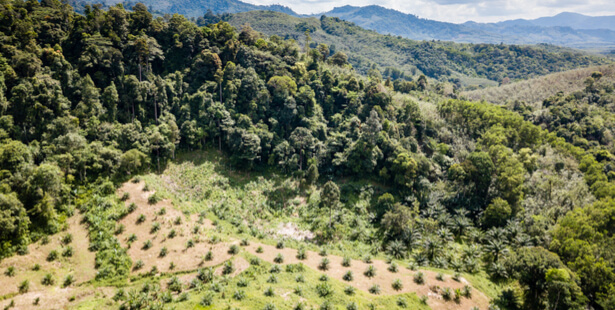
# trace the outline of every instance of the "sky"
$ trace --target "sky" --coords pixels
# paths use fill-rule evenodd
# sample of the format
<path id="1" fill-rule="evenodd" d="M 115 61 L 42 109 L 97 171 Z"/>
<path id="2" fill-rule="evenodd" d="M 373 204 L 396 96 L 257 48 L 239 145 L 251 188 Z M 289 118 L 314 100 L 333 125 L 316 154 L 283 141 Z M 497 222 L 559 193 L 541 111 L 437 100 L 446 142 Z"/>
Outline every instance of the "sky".
<path id="1" fill-rule="evenodd" d="M 493 22 L 520 18 L 531 19 L 546 16 L 552 16 L 562 12 L 574 12 L 593 16 L 608 15 L 615 15 L 615 0 L 609 0 L 242 0 L 246 2 L 263 5 L 278 4 L 286 6 L 301 14 L 309 14 L 325 12 L 337 7 L 345 5 L 362 6 L 374 4 L 411 14 L 424 18 L 442 21 L 460 23 L 470 20 L 480 22 Z"/>

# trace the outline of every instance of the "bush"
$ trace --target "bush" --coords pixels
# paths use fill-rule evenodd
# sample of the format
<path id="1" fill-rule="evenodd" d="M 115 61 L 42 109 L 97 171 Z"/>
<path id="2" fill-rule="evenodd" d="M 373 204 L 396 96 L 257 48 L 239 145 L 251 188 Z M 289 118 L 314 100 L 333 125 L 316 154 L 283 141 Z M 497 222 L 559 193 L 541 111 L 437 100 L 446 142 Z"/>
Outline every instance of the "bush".
<path id="1" fill-rule="evenodd" d="M 303 274 L 300 274 L 295 277 L 295 281 L 299 283 L 303 283 L 305 282 L 305 278 Z"/>
<path id="2" fill-rule="evenodd" d="M 148 197 L 148 204 L 154 205 L 161 201 L 162 199 L 156 192 Z"/>
<path id="3" fill-rule="evenodd" d="M 296 286 L 294 289 L 294 293 L 298 296 L 303 296 L 303 290 L 300 286 Z"/>
<path id="4" fill-rule="evenodd" d="M 159 231 L 161 227 L 160 223 L 156 222 L 155 222 L 151 224 L 153 225 L 152 226 L 150 232 L 151 234 L 155 233 Z"/>
<path id="5" fill-rule="evenodd" d="M 174 270 L 176 266 L 174 262 L 170 262 L 169 266 L 169 270 Z"/>
<path id="6" fill-rule="evenodd" d="M 358 306 L 355 302 L 351 302 L 346 305 L 346 310 L 358 310 Z"/>
<path id="7" fill-rule="evenodd" d="M 319 255 L 324 257 L 327 256 L 328 256 L 328 251 L 326 247 L 321 247 L 319 251 Z"/>
<path id="8" fill-rule="evenodd" d="M 265 281 L 268 283 L 273 283 L 271 284 L 278 283 L 278 279 L 276 275 L 275 274 L 271 274 L 267 280 Z"/>
<path id="9" fill-rule="evenodd" d="M 400 279 L 395 279 L 392 284 L 392 288 L 397 291 L 401 291 L 399 290 L 403 289 L 403 285 Z"/>
<path id="10" fill-rule="evenodd" d="M 134 234 L 129 235 L 127 239 L 127 241 L 129 244 L 132 243 L 137 240 L 137 236 L 133 233 Z"/>
<path id="11" fill-rule="evenodd" d="M 372 259 L 370 255 L 368 254 L 369 255 L 365 255 L 363 259 L 363 262 L 367 264 L 371 264 L 372 263 Z"/>
<path id="12" fill-rule="evenodd" d="M 133 212 L 137 209 L 137 205 L 133 202 L 134 203 L 130 203 L 127 210 L 129 212 L 127 213 L 131 213 Z"/>
<path id="13" fill-rule="evenodd" d="M 326 282 L 322 282 L 318 284 L 317 284 L 315 288 L 317 293 L 319 297 L 324 298 L 330 296 L 333 292 L 332 286 L 328 283 Z"/>
<path id="14" fill-rule="evenodd" d="M 263 309 L 264 310 L 277 310 L 276 306 L 274 304 L 270 303 L 269 303 L 265 305 Z"/>
<path id="15" fill-rule="evenodd" d="M 111 298 L 115 301 L 124 300 L 126 296 L 126 292 L 125 291 L 123 288 L 119 288 L 116 292 L 114 296 Z"/>
<path id="16" fill-rule="evenodd" d="M 239 287 L 247 287 L 249 283 L 249 282 L 245 277 L 244 279 L 243 277 L 238 280 L 237 285 Z"/>
<path id="17" fill-rule="evenodd" d="M 307 253 L 305 249 L 304 248 L 300 248 L 297 253 L 296 258 L 300 260 L 304 260 L 307 259 Z"/>
<path id="18" fill-rule="evenodd" d="M 66 276 L 63 282 L 63 287 L 67 287 L 71 285 L 75 282 L 75 279 L 73 275 L 70 274 Z"/>
<path id="19" fill-rule="evenodd" d="M 202 298 L 200 304 L 201 305 L 206 307 L 209 306 L 213 305 L 214 294 L 211 292 L 207 292 Z"/>
<path id="20" fill-rule="evenodd" d="M 472 294 L 472 287 L 465 285 L 462 289 L 461 291 L 462 295 L 463 296 L 467 298 L 471 298 Z"/>
<path id="21" fill-rule="evenodd" d="M 143 250 L 147 250 L 151 248 L 153 245 L 152 241 L 150 240 L 148 240 L 144 242 L 142 248 Z"/>
<path id="22" fill-rule="evenodd" d="M 207 250 L 209 251 L 205 254 L 204 259 L 205 261 L 209 261 L 213 260 L 213 252 L 211 250 Z"/>
<path id="23" fill-rule="evenodd" d="M 376 274 L 376 270 L 374 266 L 373 265 L 369 265 L 366 270 L 365 269 L 364 275 L 369 278 L 373 278 Z"/>
<path id="24" fill-rule="evenodd" d="M 125 201 L 129 199 L 130 198 L 130 194 L 128 192 L 124 192 L 121 197 L 120 199 L 121 201 Z"/>
<path id="25" fill-rule="evenodd" d="M 369 292 L 372 294 L 376 294 L 374 295 L 380 294 L 381 290 L 380 286 L 377 284 L 374 285 L 369 288 Z"/>
<path id="26" fill-rule="evenodd" d="M 349 285 L 344 288 L 344 293 L 348 295 L 354 295 L 356 290 L 353 286 L 352 286 Z"/>
<path id="27" fill-rule="evenodd" d="M 319 310 L 333 310 L 334 308 L 334 306 L 329 302 L 331 301 L 326 300 L 320 305 Z"/>
<path id="28" fill-rule="evenodd" d="M 329 269 L 330 261 L 327 257 L 324 257 L 321 261 L 318 266 L 319 269 L 325 271 Z"/>
<path id="29" fill-rule="evenodd" d="M 119 235 L 123 233 L 125 230 L 125 225 L 121 224 L 115 229 L 114 233 L 115 235 Z"/>
<path id="30" fill-rule="evenodd" d="M 235 290 L 235 292 L 233 294 L 233 299 L 237 300 L 238 301 L 243 300 L 246 296 L 246 295 L 245 291 L 241 290 Z"/>
<path id="31" fill-rule="evenodd" d="M 234 244 L 232 245 L 231 245 L 228 251 L 229 254 L 234 255 L 238 254 L 240 250 L 239 246 L 238 246 Z"/>
<path id="32" fill-rule="evenodd" d="M 257 253 L 263 253 L 264 251 L 262 246 L 258 246 L 260 247 L 257 247 L 256 252 Z"/>
<path id="33" fill-rule="evenodd" d="M 50 241 L 49 237 L 47 236 L 43 236 L 45 237 L 41 238 L 41 244 L 44 245 L 48 244 Z"/>
<path id="34" fill-rule="evenodd" d="M 175 226 L 176 225 L 180 225 L 182 224 L 182 220 L 181 216 L 177 216 L 174 221 Z"/>
<path id="35" fill-rule="evenodd" d="M 248 239 L 245 239 L 245 238 L 241 240 L 240 245 L 243 246 L 248 246 L 250 244 Z"/>
<path id="36" fill-rule="evenodd" d="M 16 270 L 14 266 L 9 266 L 5 272 L 5 275 L 9 277 L 14 277 L 16 274 Z"/>
<path id="37" fill-rule="evenodd" d="M 452 278 L 454 280 L 458 282 L 460 282 L 461 277 L 460 273 L 456 272 L 455 272 Z"/>
<path id="38" fill-rule="evenodd" d="M 320 276 L 319 279 L 319 280 L 324 282 L 329 281 L 329 277 L 325 274 L 324 274 Z"/>
<path id="39" fill-rule="evenodd" d="M 442 273 L 438 273 L 435 278 L 439 281 L 444 281 L 444 275 Z"/>
<path id="40" fill-rule="evenodd" d="M 161 216 L 166 214 L 166 208 L 162 207 L 164 208 L 162 208 L 158 211 L 158 215 L 159 215 Z"/>
<path id="41" fill-rule="evenodd" d="M 341 264 L 344 267 L 350 267 L 351 265 L 351 261 L 350 257 L 346 256 L 344 256 Z"/>
<path id="42" fill-rule="evenodd" d="M 64 257 L 72 257 L 74 253 L 73 247 L 72 246 L 68 246 L 63 250 L 62 255 Z"/>
<path id="43" fill-rule="evenodd" d="M 284 259 L 283 255 L 280 253 L 278 253 L 274 259 L 273 261 L 276 263 L 280 264 L 283 263 Z"/>
<path id="44" fill-rule="evenodd" d="M 398 297 L 397 301 L 396 302 L 397 305 L 402 308 L 407 308 L 408 306 L 406 299 L 403 297 Z"/>
<path id="45" fill-rule="evenodd" d="M 252 258 L 250 258 L 250 264 L 256 266 L 260 266 L 261 264 L 261 259 L 256 257 Z"/>
<path id="46" fill-rule="evenodd" d="M 343 279 L 344 281 L 348 281 L 349 282 L 353 280 L 353 272 L 349 270 L 350 271 L 348 271 L 343 275 Z"/>
<path id="47" fill-rule="evenodd" d="M 66 245 L 70 244 L 73 240 L 73 238 L 72 234 L 68 233 L 61 238 L 61 242 L 65 245 Z"/>
<path id="48" fill-rule="evenodd" d="M 228 275 L 233 273 L 235 269 L 232 261 L 228 261 L 224 263 L 222 273 L 224 275 Z"/>
<path id="49" fill-rule="evenodd" d="M 159 257 L 165 257 L 167 255 L 168 251 L 169 250 L 165 247 L 164 247 L 160 250 Z"/>
<path id="50" fill-rule="evenodd" d="M 189 239 L 186 243 L 186 248 L 190 248 L 194 247 L 195 243 L 193 239 Z"/>
<path id="51" fill-rule="evenodd" d="M 415 273 L 413 277 L 413 281 L 417 284 L 424 284 L 425 280 L 424 278 L 424 274 L 423 273 L 419 271 L 420 272 Z"/>
<path id="52" fill-rule="evenodd" d="M 283 249 L 285 248 L 285 244 L 283 240 L 281 240 L 277 242 L 276 247 L 278 249 Z"/>
<path id="53" fill-rule="evenodd" d="M 392 262 L 387 269 L 389 269 L 387 270 L 393 273 L 397 273 L 399 269 L 397 264 L 394 262 Z"/>
<path id="54" fill-rule="evenodd" d="M 43 278 L 41 283 L 46 286 L 49 286 L 54 284 L 55 282 L 55 280 L 52 274 L 48 273 L 47 273 Z"/>
<path id="55" fill-rule="evenodd" d="M 29 290 L 30 284 L 29 280 L 25 280 L 21 282 L 22 283 L 18 286 L 19 292 L 20 294 L 27 293 Z"/>
<path id="56" fill-rule="evenodd" d="M 146 221 L 146 216 L 144 214 L 140 214 L 137 219 L 136 223 L 139 224 L 140 224 Z"/>
<path id="57" fill-rule="evenodd" d="M 271 287 L 267 287 L 269 288 L 265 289 L 264 294 L 265 296 L 270 297 L 274 296 L 274 292 L 275 293 L 273 288 Z"/>
<path id="58" fill-rule="evenodd" d="M 175 276 L 171 278 L 167 284 L 170 291 L 177 292 L 181 292 L 182 290 L 182 284 L 178 277 L 176 276 Z"/>
<path id="59" fill-rule="evenodd" d="M 293 310 L 305 310 L 306 308 L 306 306 L 304 302 L 300 301 L 293 307 Z"/>
<path id="60" fill-rule="evenodd" d="M 56 260 L 58 256 L 58 252 L 56 250 L 52 250 L 52 252 L 51 250 L 47 257 L 47 261 L 54 261 Z"/>
<path id="61" fill-rule="evenodd" d="M 167 291 L 162 293 L 160 299 L 165 303 L 171 303 L 173 301 L 173 297 L 170 291 Z"/>
<path id="62" fill-rule="evenodd" d="M 417 264 L 413 262 L 412 262 L 408 264 L 408 269 L 412 271 L 415 271 L 417 268 Z"/>
<path id="63" fill-rule="evenodd" d="M 453 295 L 453 294 L 450 288 L 446 287 L 444 288 L 442 288 L 440 293 L 441 293 L 442 298 L 446 301 L 450 301 L 452 299 Z"/>
<path id="64" fill-rule="evenodd" d="M 142 268 L 143 268 L 144 264 L 145 263 L 141 260 L 138 260 L 134 263 L 133 270 L 138 270 Z"/>
<path id="65" fill-rule="evenodd" d="M 170 239 L 174 239 L 172 238 L 176 237 L 177 233 L 174 228 L 173 230 L 172 228 L 171 232 L 170 230 L 167 236 Z"/>
<path id="66" fill-rule="evenodd" d="M 281 272 L 281 268 L 280 265 L 275 264 L 273 265 L 272 266 L 269 271 L 271 273 L 279 273 Z"/>
<path id="67" fill-rule="evenodd" d="M 462 295 L 462 291 L 459 289 L 455 289 L 454 292 L 454 300 L 456 303 L 460 303 Z"/>
<path id="68" fill-rule="evenodd" d="M 197 277 L 201 282 L 206 283 L 207 283 L 213 280 L 214 276 L 214 271 L 211 267 L 209 268 L 201 268 L 198 270 Z"/>
<path id="69" fill-rule="evenodd" d="M 35 271 L 39 271 L 41 267 L 40 264 L 36 263 L 33 267 L 32 270 Z"/>

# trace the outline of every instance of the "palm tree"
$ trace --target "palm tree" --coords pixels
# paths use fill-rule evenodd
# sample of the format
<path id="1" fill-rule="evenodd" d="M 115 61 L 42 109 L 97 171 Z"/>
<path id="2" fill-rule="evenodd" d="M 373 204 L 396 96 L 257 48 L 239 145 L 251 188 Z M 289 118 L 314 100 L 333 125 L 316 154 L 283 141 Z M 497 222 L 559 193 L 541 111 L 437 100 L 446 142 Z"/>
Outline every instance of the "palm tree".
<path id="1" fill-rule="evenodd" d="M 484 247 L 486 253 L 487 253 L 493 257 L 493 261 L 495 264 L 502 255 L 506 255 L 509 251 L 505 243 L 498 239 L 492 239 L 488 240 Z"/>
<path id="2" fill-rule="evenodd" d="M 424 239 L 424 249 L 428 259 L 431 261 L 440 253 L 441 247 L 442 246 L 441 241 L 432 236 L 430 236 Z"/>
<path id="3" fill-rule="evenodd" d="M 392 256 L 397 259 L 403 259 L 406 257 L 407 253 L 407 249 L 403 242 L 399 240 L 395 240 L 393 241 L 392 241 L 388 244 L 386 249 L 388 254 Z"/>

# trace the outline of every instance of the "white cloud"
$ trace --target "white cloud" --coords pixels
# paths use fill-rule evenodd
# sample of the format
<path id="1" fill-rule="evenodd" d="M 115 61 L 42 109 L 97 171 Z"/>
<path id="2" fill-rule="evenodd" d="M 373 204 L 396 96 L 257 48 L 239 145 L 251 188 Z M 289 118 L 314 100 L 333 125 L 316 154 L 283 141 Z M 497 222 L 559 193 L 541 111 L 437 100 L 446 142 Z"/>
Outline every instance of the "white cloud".
<path id="1" fill-rule="evenodd" d="M 425 18 L 451 22 L 464 22 L 470 20 L 482 22 L 490 22 L 520 18 L 531 19 L 546 16 L 551 16 L 565 11 L 581 13 L 589 15 L 615 15 L 615 1 L 611 0 L 340 0 L 243 0 L 251 3 L 264 5 L 273 4 L 281 4 L 289 7 L 301 14 L 313 14 L 328 11 L 336 7 L 347 5 L 359 6 L 372 5 L 377 5 L 398 10 L 407 13 L 414 14 L 420 17 Z"/>

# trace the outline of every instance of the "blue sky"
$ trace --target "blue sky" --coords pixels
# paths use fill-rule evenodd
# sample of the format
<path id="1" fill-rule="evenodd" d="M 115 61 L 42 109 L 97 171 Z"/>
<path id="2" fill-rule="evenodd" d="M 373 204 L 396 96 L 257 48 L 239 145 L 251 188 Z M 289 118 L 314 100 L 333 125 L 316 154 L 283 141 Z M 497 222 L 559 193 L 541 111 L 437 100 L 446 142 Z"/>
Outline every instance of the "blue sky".
<path id="1" fill-rule="evenodd" d="M 452 22 L 464 22 L 470 20 L 485 22 L 490 22 L 521 18 L 531 19 L 544 16 L 551 16 L 566 11 L 575 12 L 590 15 L 615 15 L 615 0 L 243 0 L 247 2 L 258 4 L 280 4 L 290 7 L 297 12 L 305 14 L 312 13 L 318 13 L 330 10 L 335 7 L 346 5 L 364 6 L 374 4 L 417 15 L 423 18 Z"/>

